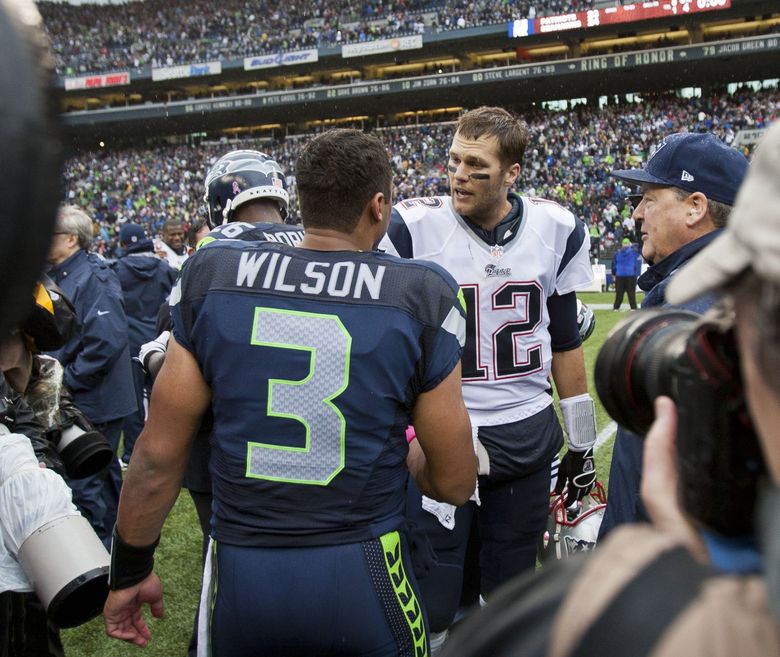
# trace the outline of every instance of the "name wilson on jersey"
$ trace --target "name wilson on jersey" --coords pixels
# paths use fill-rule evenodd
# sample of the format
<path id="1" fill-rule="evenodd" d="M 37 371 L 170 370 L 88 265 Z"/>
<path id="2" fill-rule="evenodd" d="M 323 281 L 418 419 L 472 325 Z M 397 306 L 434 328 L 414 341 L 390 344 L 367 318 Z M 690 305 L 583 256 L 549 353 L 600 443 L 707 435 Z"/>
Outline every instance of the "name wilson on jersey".
<path id="1" fill-rule="evenodd" d="M 385 270 L 385 265 L 377 265 L 373 268 L 366 263 L 356 263 L 351 261 L 325 262 L 312 261 L 307 263 L 304 270 L 304 279 L 293 282 L 286 280 L 287 270 L 293 258 L 276 252 L 270 253 L 242 252 L 237 271 L 236 285 L 240 287 L 257 288 L 291 293 L 296 292 L 309 295 L 325 295 L 341 298 L 350 297 L 356 299 L 366 298 L 379 299 Z"/>

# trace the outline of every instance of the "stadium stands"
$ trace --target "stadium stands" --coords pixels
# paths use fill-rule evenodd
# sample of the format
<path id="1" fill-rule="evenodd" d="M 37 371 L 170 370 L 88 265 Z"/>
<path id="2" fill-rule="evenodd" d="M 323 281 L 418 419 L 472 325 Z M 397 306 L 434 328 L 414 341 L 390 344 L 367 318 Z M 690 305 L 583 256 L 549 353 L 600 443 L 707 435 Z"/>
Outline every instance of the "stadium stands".
<path id="1" fill-rule="evenodd" d="M 631 229 L 623 225 L 630 212 L 627 206 L 627 189 L 608 175 L 614 169 L 635 166 L 648 156 L 649 149 L 667 132 L 710 130 L 731 144 L 741 130 L 762 129 L 777 119 L 780 108 L 780 92 L 777 88 L 757 91 L 743 87 L 732 94 L 721 93 L 699 98 L 680 98 L 672 94 L 645 97 L 641 102 L 610 105 L 600 108 L 583 105 L 564 111 L 537 109 L 525 115 L 532 134 L 521 177 L 521 192 L 554 199 L 569 207 L 588 224 L 599 227 L 601 255 L 606 255 L 617 240 L 614 233 Z M 83 205 L 96 220 L 96 249 L 110 257 L 114 254 L 119 227 L 125 221 L 141 222 L 155 235 L 165 219 L 175 217 L 190 222 L 200 211 L 203 179 L 211 161 L 229 149 L 244 147 L 260 149 L 272 155 L 288 173 L 292 173 L 294 162 L 307 137 L 303 135 L 274 141 L 243 140 L 202 143 L 196 147 L 164 144 L 111 151 L 101 150 L 83 153 L 70 160 L 66 170 L 66 195 L 69 201 Z M 453 123 L 429 124 L 378 128 L 378 133 L 388 146 L 393 162 L 398 199 L 446 192 L 445 166 Z M 292 205 L 296 206 L 294 180 L 290 178 Z M 739 146 L 749 152 L 749 143 Z"/>
<path id="2" fill-rule="evenodd" d="M 439 0 L 411 0 L 404 2 L 325 0 L 314 2 L 291 0 L 264 2 L 245 0 L 226 0 L 216 3 L 205 0 L 177 3 L 166 0 L 137 0 L 118 5 L 71 4 L 58 2 L 39 2 L 38 6 L 51 39 L 59 74 L 69 74 L 178 64 L 236 58 L 265 53 L 336 45 L 431 31 L 450 30 L 506 22 L 519 18 L 586 10 L 593 6 L 593 0 L 525 0 L 515 3 L 498 0 L 443 2 Z"/>

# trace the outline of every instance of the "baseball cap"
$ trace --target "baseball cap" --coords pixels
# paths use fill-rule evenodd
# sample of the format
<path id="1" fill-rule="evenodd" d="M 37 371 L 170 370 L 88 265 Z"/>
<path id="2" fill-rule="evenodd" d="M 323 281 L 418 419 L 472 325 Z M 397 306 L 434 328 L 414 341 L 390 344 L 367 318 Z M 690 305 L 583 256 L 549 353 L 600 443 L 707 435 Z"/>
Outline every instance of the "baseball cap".
<path id="1" fill-rule="evenodd" d="M 614 170 L 611 175 L 626 182 L 638 185 L 645 183 L 677 187 L 690 192 L 700 192 L 710 199 L 730 205 L 734 204 L 737 193 L 748 167 L 748 161 L 739 151 L 728 146 L 722 141 L 710 133 L 674 133 L 664 138 L 657 146 L 644 169 Z"/>
<path id="2" fill-rule="evenodd" d="M 120 230 L 120 243 L 122 246 L 126 246 L 137 243 L 147 238 L 144 231 L 140 225 L 132 223 L 125 223 Z"/>
<path id="3" fill-rule="evenodd" d="M 748 268 L 752 268 L 758 275 L 767 280 L 780 283 L 780 120 L 766 132 L 759 145 L 726 227 L 721 234 L 676 273 L 666 290 L 665 297 L 671 304 L 678 304 L 719 288 L 730 282 Z"/>
<path id="4" fill-rule="evenodd" d="M 630 246 L 632 243 L 630 239 L 628 238 L 623 238 L 622 243 L 623 246 Z"/>

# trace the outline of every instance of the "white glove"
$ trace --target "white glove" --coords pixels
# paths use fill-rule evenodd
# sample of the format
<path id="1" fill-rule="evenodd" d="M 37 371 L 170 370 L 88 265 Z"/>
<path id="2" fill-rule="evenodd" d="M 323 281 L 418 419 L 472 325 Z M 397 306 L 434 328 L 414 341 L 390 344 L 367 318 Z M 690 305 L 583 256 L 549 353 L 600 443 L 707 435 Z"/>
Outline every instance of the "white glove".
<path id="1" fill-rule="evenodd" d="M 149 374 L 149 360 L 153 354 L 165 354 L 167 350 L 167 346 L 171 333 L 167 329 L 153 340 L 146 343 L 141 346 L 137 359 L 146 373 Z"/>

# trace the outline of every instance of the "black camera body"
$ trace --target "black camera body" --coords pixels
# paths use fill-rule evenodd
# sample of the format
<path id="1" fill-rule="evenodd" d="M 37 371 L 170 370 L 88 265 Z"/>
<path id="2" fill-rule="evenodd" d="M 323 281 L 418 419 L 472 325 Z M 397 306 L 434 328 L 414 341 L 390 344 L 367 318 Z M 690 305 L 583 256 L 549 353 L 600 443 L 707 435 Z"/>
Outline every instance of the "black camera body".
<path id="1" fill-rule="evenodd" d="M 687 512 L 703 525 L 725 537 L 752 534 L 754 509 L 759 482 L 765 471 L 764 460 L 746 406 L 732 319 L 723 315 L 709 314 L 705 317 L 680 309 L 654 309 L 636 312 L 613 329 L 598 354 L 594 373 L 597 392 L 608 413 L 621 425 L 641 436 L 647 433 L 654 419 L 653 400 L 660 395 L 670 396 L 677 404 L 678 415 L 676 447 L 679 459 L 682 503 Z"/>

